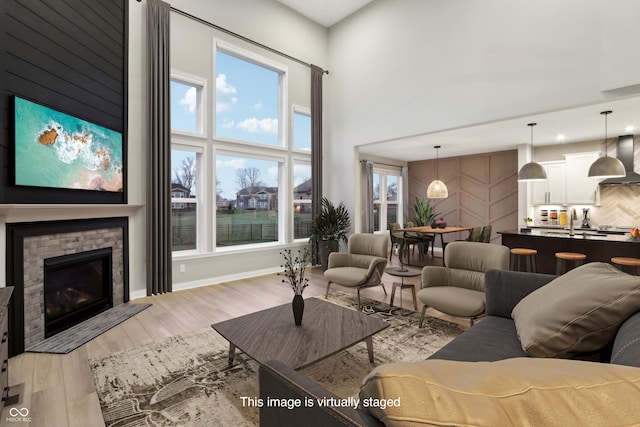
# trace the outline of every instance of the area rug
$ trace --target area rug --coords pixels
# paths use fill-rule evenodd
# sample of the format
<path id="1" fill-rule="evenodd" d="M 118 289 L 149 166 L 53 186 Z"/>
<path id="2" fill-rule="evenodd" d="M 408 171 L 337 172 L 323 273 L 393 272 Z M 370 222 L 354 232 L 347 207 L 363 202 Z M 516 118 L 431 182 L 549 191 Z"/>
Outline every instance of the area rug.
<path id="1" fill-rule="evenodd" d="M 258 425 L 258 408 L 243 405 L 244 397 L 256 398 L 258 394 L 258 364 L 242 353 L 237 351 L 233 367 L 228 366 L 229 343 L 212 329 L 207 327 L 140 347 L 115 353 L 103 358 L 89 360 L 106 426 L 254 426 Z M 423 360 L 463 331 L 460 326 L 428 316 L 423 329 L 417 328 L 420 314 L 407 310 L 393 310 L 388 305 L 364 299 L 365 312 L 389 322 L 390 326 L 373 337 L 375 363 L 369 363 L 365 344 L 361 343 L 300 371 L 340 397 L 347 397 L 357 393 L 361 381 L 374 366 L 390 362 Z M 356 307 L 356 297 L 335 290 L 329 297 L 329 301 L 348 307 Z"/>
<path id="2" fill-rule="evenodd" d="M 66 354 L 72 351 L 112 328 L 151 306 L 152 304 L 124 303 L 103 312 L 83 322 L 27 348 L 26 351 L 31 352 L 62 354 Z"/>

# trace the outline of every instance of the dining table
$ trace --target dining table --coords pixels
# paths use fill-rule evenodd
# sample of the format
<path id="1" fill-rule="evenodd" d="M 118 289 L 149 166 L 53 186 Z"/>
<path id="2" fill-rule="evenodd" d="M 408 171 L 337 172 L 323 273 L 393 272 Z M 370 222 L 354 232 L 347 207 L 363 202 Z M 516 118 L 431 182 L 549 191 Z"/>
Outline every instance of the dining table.
<path id="1" fill-rule="evenodd" d="M 458 225 L 454 226 L 439 227 L 423 226 L 418 226 L 402 228 L 397 231 L 402 231 L 404 236 L 406 236 L 406 233 L 412 233 L 433 234 L 435 239 L 435 235 L 440 235 L 441 245 L 444 252 L 444 235 L 449 233 L 453 233 L 467 231 L 471 230 L 473 228 L 470 226 L 461 226 Z"/>

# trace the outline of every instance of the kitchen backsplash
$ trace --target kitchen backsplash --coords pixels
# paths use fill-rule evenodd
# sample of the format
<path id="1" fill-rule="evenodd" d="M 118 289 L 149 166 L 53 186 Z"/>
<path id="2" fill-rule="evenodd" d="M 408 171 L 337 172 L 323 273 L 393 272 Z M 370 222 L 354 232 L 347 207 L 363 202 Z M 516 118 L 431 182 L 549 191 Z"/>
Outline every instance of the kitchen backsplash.
<path id="1" fill-rule="evenodd" d="M 603 225 L 621 227 L 636 227 L 640 226 L 640 185 L 618 185 L 614 186 L 600 186 L 600 206 L 549 206 L 536 207 L 535 212 L 534 225 L 540 225 L 540 210 L 543 209 L 566 209 L 572 207 L 576 208 L 578 220 L 575 225 L 580 226 L 582 219 L 582 207 L 588 207 L 590 210 L 590 224 L 593 229 Z"/>
<path id="2" fill-rule="evenodd" d="M 600 186 L 600 206 L 591 207 L 592 228 L 601 225 L 628 226 L 640 226 L 640 185 L 618 185 L 614 186 Z"/>

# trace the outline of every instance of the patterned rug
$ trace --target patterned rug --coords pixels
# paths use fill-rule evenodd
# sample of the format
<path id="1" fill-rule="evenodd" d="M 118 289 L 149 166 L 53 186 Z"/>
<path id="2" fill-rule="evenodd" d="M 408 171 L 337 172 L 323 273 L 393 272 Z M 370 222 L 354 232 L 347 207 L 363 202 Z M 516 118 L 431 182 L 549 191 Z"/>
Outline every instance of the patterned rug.
<path id="1" fill-rule="evenodd" d="M 104 358 L 89 360 L 106 426 L 129 427 L 140 426 L 258 426 L 258 409 L 243 406 L 241 397 L 258 397 L 258 364 L 238 351 L 233 366 L 228 366 L 228 342 L 211 328 L 205 328 L 140 347 L 115 353 Z M 460 326 L 428 316 L 423 329 L 417 328 L 420 314 L 407 310 L 393 310 L 385 304 L 363 299 L 366 313 L 389 321 L 390 326 L 373 337 L 375 363 L 370 365 L 365 343 L 360 343 L 340 353 L 302 370 L 304 374 L 339 396 L 346 397 L 357 393 L 361 381 L 374 366 L 390 362 L 423 360 L 463 331 Z M 328 298 L 331 302 L 356 309 L 356 297 L 334 290 Z"/>

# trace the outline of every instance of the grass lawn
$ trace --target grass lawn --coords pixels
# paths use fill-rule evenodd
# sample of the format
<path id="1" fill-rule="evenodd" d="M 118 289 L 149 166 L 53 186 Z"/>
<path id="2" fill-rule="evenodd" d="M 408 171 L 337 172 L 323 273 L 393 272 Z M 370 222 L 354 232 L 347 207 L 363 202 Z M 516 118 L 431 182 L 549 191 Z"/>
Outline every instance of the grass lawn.
<path id="1" fill-rule="evenodd" d="M 268 211 L 246 210 L 233 213 L 229 211 L 217 211 L 216 216 L 216 241 L 218 246 L 228 246 L 263 242 L 278 241 L 278 216 L 276 210 Z M 173 232 L 173 244 L 174 250 L 196 249 L 196 215 L 195 211 L 174 210 L 172 218 Z M 294 218 L 295 226 L 295 238 L 307 237 L 309 233 L 309 226 L 311 219 L 311 213 L 297 213 Z"/>

